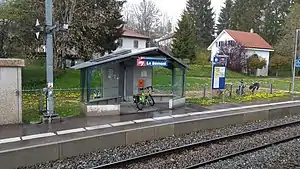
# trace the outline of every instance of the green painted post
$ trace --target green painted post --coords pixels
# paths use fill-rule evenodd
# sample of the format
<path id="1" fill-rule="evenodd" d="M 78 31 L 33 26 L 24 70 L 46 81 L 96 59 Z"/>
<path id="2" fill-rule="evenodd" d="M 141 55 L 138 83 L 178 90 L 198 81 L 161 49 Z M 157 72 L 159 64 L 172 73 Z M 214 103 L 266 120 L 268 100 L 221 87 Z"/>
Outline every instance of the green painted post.
<path id="1" fill-rule="evenodd" d="M 185 95 L 185 78 L 186 74 L 185 73 L 185 69 L 182 69 L 182 93 L 181 97 L 183 98 Z"/>
<path id="2" fill-rule="evenodd" d="M 85 88 L 86 74 L 86 69 L 81 69 L 80 72 L 80 83 L 81 97 L 81 102 L 84 102 L 85 100 L 84 92 Z"/>
<path id="3" fill-rule="evenodd" d="M 86 72 L 87 72 L 87 103 L 89 103 L 90 99 L 90 95 L 91 89 L 90 89 L 92 74 L 92 69 L 90 68 L 88 68 Z"/>

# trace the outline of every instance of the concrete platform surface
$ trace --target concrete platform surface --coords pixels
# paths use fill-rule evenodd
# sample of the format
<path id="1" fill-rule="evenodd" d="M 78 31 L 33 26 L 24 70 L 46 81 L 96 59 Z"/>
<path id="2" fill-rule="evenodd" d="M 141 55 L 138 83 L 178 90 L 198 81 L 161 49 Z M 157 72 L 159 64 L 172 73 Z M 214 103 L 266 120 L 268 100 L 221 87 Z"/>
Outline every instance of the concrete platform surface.
<path id="1" fill-rule="evenodd" d="M 154 107 L 147 107 L 142 111 L 137 112 L 133 114 L 134 109 L 132 105 L 128 105 L 128 111 L 132 111 L 130 113 L 118 116 L 86 117 L 82 116 L 69 118 L 64 119 L 62 123 L 44 124 L 32 124 L 12 125 L 0 126 L 0 140 L 2 139 L 18 137 L 24 136 L 33 135 L 44 133 L 53 132 L 64 130 L 68 130 L 76 128 L 80 128 L 84 127 L 102 125 L 112 123 L 122 122 L 126 121 L 142 119 L 155 117 L 171 115 L 182 114 L 193 112 L 201 112 L 207 110 L 215 110 L 243 106 L 247 105 L 262 104 L 274 102 L 274 100 L 268 101 L 269 100 L 260 101 L 249 103 L 230 103 L 218 104 L 207 106 L 202 106 L 195 104 L 186 104 L 186 106 L 182 108 L 177 108 L 174 110 L 168 110 L 168 104 L 158 104 Z M 290 99 L 285 99 L 281 101 L 287 101 Z"/>
<path id="2" fill-rule="evenodd" d="M 173 123 L 180 120 L 193 120 L 196 118 L 211 118 L 233 114 L 238 113 L 244 113 L 240 111 L 246 108 L 248 112 L 249 111 L 262 111 L 262 107 L 268 106 L 271 104 L 261 104 L 259 105 L 250 105 L 246 106 L 223 109 L 211 110 L 207 109 L 202 111 L 178 112 L 170 110 L 155 116 L 149 115 L 143 118 L 141 116 L 137 117 L 129 117 L 123 118 L 121 122 L 119 119 L 103 121 L 99 120 L 94 123 L 89 123 L 89 125 L 81 126 L 74 128 L 60 129 L 62 128 L 49 128 L 47 132 L 39 133 L 38 132 L 43 130 L 39 130 L 29 131 L 34 134 L 30 134 L 19 136 L 17 135 L 0 139 L 0 151 L 11 149 L 19 148 L 29 146 L 33 146 L 39 144 L 46 144 L 54 142 L 61 142 L 59 141 L 74 139 L 82 137 L 87 137 L 109 133 L 116 132 L 123 130 L 127 130 L 159 124 L 169 123 Z M 279 103 L 271 103 L 272 108 L 276 109 L 276 106 L 280 106 L 287 102 L 281 102 Z M 68 123 L 77 121 L 71 120 L 66 122 Z M 52 124 L 48 126 L 56 125 L 59 126 L 59 124 Z M 300 101 L 296 101 L 300 103 Z M 33 133 L 36 131 L 37 133 Z"/>
<path id="3" fill-rule="evenodd" d="M 282 102 L 276 103 L 246 106 L 215 110 L 209 110 L 201 112 L 193 112 L 182 114 L 178 114 L 159 116 L 136 120 L 132 120 L 121 122 L 117 122 L 101 125 L 77 128 L 69 130 L 61 130 L 54 132 L 50 132 L 37 135 L 31 135 L 20 137 L 8 138 L 0 140 L 0 163 L 4 164 L 3 168 L 14 168 L 18 166 L 31 165 L 36 163 L 54 160 L 86 153 L 97 150 L 102 150 L 117 146 L 131 144 L 141 141 L 147 140 L 151 140 L 169 136 L 182 134 L 203 129 L 224 127 L 233 124 L 240 124 L 255 120 L 267 120 L 281 118 L 293 114 L 299 114 L 300 110 L 300 101 L 291 101 L 289 102 Z M 9 159 L 10 163 L 6 163 Z"/>
<path id="4" fill-rule="evenodd" d="M 188 104 L 184 107 L 173 110 L 166 110 L 168 106 L 167 104 L 163 105 L 159 103 L 155 108 L 151 107 L 149 108 L 145 108 L 144 111 L 137 112 L 139 113 L 114 116 L 87 117 L 83 116 L 67 118 L 63 120 L 63 121 L 59 123 L 45 124 L 32 124 L 12 125 L 0 126 L 0 140 L 7 138 L 25 136 L 30 135 L 34 135 L 43 133 L 54 132 L 62 130 L 67 130 L 77 128 L 92 126 L 101 125 L 111 123 L 123 122 L 126 121 L 142 119 L 154 117 L 164 116 L 168 115 L 181 114 L 192 112 L 201 111 L 207 110 L 207 108 L 201 107 L 194 108 Z"/>
<path id="5" fill-rule="evenodd" d="M 0 126 L 0 144 L 3 139 L 19 137 L 39 134 L 60 131 L 65 130 L 69 130 L 78 128 L 82 128 L 92 126 L 102 125 L 112 123 L 124 122 L 126 121 L 157 117 L 164 116 L 182 114 L 193 112 L 200 112 L 208 110 L 214 110 L 230 108 L 251 105 L 272 103 L 275 100 L 264 100 L 262 101 L 258 101 L 250 103 L 230 103 L 218 104 L 207 106 L 202 106 L 195 104 L 188 104 L 184 107 L 173 110 L 167 110 L 168 104 L 157 104 L 154 109 L 153 107 L 145 108 L 145 110 L 134 114 L 131 113 L 118 116 L 89 117 L 82 116 L 69 118 L 64 119 L 62 123 L 44 124 L 32 124 L 12 125 Z M 287 98 L 286 99 L 282 99 L 279 101 L 287 101 L 291 100 Z M 129 108 L 132 112 L 132 106 L 128 105 Z M 41 135 L 38 137 L 46 136 L 48 135 Z M 31 138 L 30 136 L 26 138 Z"/>

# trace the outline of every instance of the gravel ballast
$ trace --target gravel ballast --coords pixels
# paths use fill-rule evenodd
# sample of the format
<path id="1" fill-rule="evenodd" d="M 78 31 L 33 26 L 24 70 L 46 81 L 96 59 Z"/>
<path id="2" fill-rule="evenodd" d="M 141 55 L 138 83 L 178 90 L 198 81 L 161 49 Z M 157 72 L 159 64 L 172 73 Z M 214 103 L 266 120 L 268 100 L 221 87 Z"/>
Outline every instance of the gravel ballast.
<path id="1" fill-rule="evenodd" d="M 187 134 L 180 136 L 174 136 L 161 139 L 157 140 L 147 141 L 130 145 L 117 147 L 103 151 L 99 152 L 93 152 L 86 154 L 74 157 L 48 162 L 27 167 L 22 167 L 22 169 L 41 169 L 39 168 L 48 169 L 70 169 L 79 168 L 77 169 L 89 168 L 122 160 L 159 151 L 189 144 L 207 140 L 223 136 L 230 135 L 261 128 L 300 120 L 300 115 L 296 116 L 288 117 L 287 118 L 270 121 L 256 122 L 249 123 L 242 125 L 234 125 L 223 128 L 217 129 L 200 131 Z"/>
<path id="2" fill-rule="evenodd" d="M 254 152 L 235 157 L 231 159 L 226 160 L 217 162 L 207 166 L 201 167 L 198 169 L 300 169 L 300 139 L 296 139 L 294 140 L 271 147 Z"/>
<path id="3" fill-rule="evenodd" d="M 121 168 L 133 169 L 152 168 L 158 168 L 162 169 L 171 168 L 184 168 L 192 165 L 211 160 L 220 157 L 227 155 L 245 150 L 251 148 L 253 148 L 291 137 L 295 136 L 300 134 L 300 124 L 297 125 L 294 125 L 290 127 L 280 128 L 282 129 L 273 130 L 251 135 L 239 138 L 222 141 L 216 143 L 198 147 L 189 150 L 187 149 L 181 152 L 177 152 L 169 155 L 166 155 L 148 160 L 143 162 L 131 164 Z"/>

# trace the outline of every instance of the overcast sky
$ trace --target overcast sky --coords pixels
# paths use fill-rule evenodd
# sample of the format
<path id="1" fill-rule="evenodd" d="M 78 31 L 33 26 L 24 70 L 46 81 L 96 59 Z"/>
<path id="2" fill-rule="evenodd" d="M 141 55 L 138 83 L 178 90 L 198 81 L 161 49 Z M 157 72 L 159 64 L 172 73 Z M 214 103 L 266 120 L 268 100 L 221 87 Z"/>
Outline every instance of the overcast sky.
<path id="1" fill-rule="evenodd" d="M 159 9 L 163 12 L 168 14 L 168 15 L 172 20 L 173 24 L 176 24 L 178 19 L 180 18 L 180 15 L 185 7 L 186 3 L 186 0 L 153 0 L 156 4 Z M 225 0 L 211 0 L 215 13 L 218 15 L 220 11 L 221 7 L 223 7 Z M 143 0 L 127 0 L 128 3 L 133 4 L 137 4 L 141 2 Z"/>

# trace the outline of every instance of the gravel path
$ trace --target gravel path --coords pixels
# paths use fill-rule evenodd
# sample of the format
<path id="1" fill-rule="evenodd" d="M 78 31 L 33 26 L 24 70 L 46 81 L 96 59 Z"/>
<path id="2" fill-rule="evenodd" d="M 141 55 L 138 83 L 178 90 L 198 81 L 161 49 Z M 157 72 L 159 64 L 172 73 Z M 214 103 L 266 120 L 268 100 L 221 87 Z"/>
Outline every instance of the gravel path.
<path id="1" fill-rule="evenodd" d="M 251 153 L 235 157 L 234 158 L 222 161 L 203 167 L 198 169 L 300 169 L 300 139 L 297 139 L 271 147 Z"/>
<path id="2" fill-rule="evenodd" d="M 300 120 L 300 115 L 296 116 L 271 121 L 255 122 L 242 125 L 234 125 L 223 128 L 217 129 L 200 131 L 187 134 L 180 136 L 174 136 L 161 139 L 157 140 L 149 141 L 138 143 L 132 145 L 116 147 L 114 148 L 99 152 L 94 152 L 74 157 L 68 158 L 62 160 L 58 160 L 28 167 L 23 167 L 19 169 L 41 169 L 39 168 L 48 169 L 80 169 L 93 167 L 99 165 L 110 163 L 134 157 L 163 150 L 184 145 L 206 140 L 223 136 L 228 135 L 239 133 L 245 131 L 249 131 L 254 129 L 281 124 L 294 121 Z"/>
<path id="3" fill-rule="evenodd" d="M 144 162 L 137 163 L 124 166 L 121 168 L 132 169 L 144 169 L 153 168 L 158 169 L 175 168 L 179 169 L 180 168 L 184 168 L 196 164 L 200 162 L 204 162 L 210 160 L 230 154 L 259 146 L 284 139 L 290 137 L 300 134 L 300 124 L 290 127 L 286 127 L 281 129 L 263 132 L 258 134 L 251 135 L 249 136 L 231 140 L 222 141 L 217 143 L 199 147 L 189 150 L 185 150 L 182 152 L 172 154 L 165 156 L 155 158 L 148 160 Z"/>

